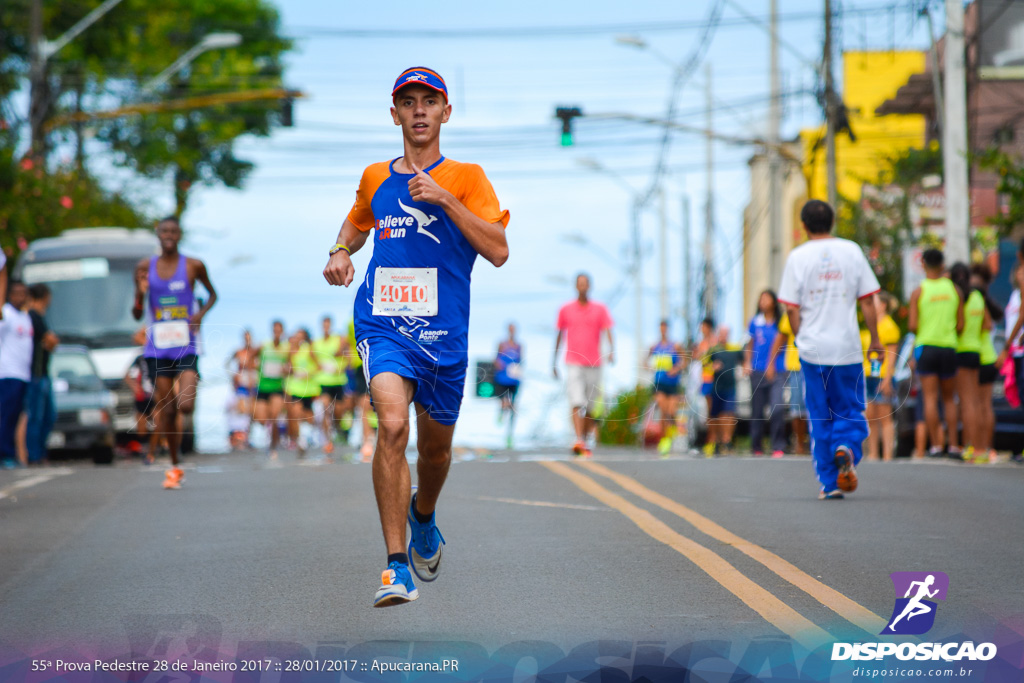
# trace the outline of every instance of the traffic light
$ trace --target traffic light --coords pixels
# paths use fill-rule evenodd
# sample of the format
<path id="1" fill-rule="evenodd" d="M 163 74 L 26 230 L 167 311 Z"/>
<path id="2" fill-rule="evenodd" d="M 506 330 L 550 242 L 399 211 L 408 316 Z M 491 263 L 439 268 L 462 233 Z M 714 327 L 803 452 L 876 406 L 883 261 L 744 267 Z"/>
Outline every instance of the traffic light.
<path id="1" fill-rule="evenodd" d="M 281 123 L 282 127 L 293 127 L 294 124 L 293 119 L 293 104 L 294 100 L 290 97 L 283 99 L 281 106 Z"/>
<path id="2" fill-rule="evenodd" d="M 476 364 L 476 396 L 482 398 L 491 398 L 495 396 L 496 391 L 496 387 L 495 374 L 496 376 L 495 363 L 492 361 L 478 361 Z"/>
<path id="3" fill-rule="evenodd" d="M 573 141 L 572 120 L 576 117 L 583 116 L 581 108 L 577 107 L 556 107 L 556 117 L 562 121 L 561 142 L 561 146 L 573 146 Z"/>

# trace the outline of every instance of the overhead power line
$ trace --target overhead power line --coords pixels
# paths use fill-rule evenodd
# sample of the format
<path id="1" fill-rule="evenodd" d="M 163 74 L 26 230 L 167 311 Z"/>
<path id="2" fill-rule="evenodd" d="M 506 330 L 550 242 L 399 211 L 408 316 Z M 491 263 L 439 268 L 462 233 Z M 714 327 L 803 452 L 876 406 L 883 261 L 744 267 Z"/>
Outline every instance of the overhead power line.
<path id="1" fill-rule="evenodd" d="M 417 29 L 413 36 L 418 39 L 478 39 L 497 40 L 545 39 L 561 37 L 580 37 L 626 33 L 674 32 L 705 29 L 708 23 L 706 19 L 634 23 L 605 24 L 585 26 L 551 26 L 485 27 L 450 29 Z M 365 38 L 369 39 L 394 38 L 395 34 L 394 28 L 348 28 L 316 26 L 290 26 L 283 31 L 291 38 Z M 873 15 L 883 12 L 900 11 L 913 14 L 914 8 L 906 3 L 892 2 L 878 5 L 844 8 L 844 16 Z M 803 11 L 779 15 L 779 22 L 820 22 L 820 12 Z M 717 25 L 721 28 L 749 26 L 751 19 L 767 23 L 768 17 L 749 15 L 745 17 L 722 18 Z"/>

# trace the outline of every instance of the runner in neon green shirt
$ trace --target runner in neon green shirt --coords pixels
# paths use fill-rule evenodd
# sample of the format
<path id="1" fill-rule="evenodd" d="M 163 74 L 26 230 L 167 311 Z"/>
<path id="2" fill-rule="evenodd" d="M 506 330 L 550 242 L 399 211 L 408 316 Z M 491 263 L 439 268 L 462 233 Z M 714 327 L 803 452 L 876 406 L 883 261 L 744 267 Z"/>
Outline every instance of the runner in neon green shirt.
<path id="1" fill-rule="evenodd" d="M 909 309 L 909 330 L 915 333 L 915 370 L 921 381 L 925 420 L 931 445 L 929 456 L 940 456 L 945 449 L 943 431 L 939 416 L 938 401 L 941 393 L 947 423 L 948 447 L 952 453 L 959 453 L 957 428 L 958 424 L 955 394 L 957 336 L 964 326 L 962 298 L 956 287 L 944 274 L 944 256 L 940 250 L 932 248 L 924 251 L 922 257 L 926 278 L 912 294 Z"/>
<path id="2" fill-rule="evenodd" d="M 288 343 L 284 336 L 284 327 L 282 321 L 276 320 L 272 323 L 272 338 L 264 342 L 257 350 L 259 357 L 259 372 L 254 419 L 267 430 L 269 439 L 269 451 L 272 459 L 276 458 L 280 435 L 278 427 L 278 420 L 284 409 L 284 369 L 288 353 Z"/>
<path id="3" fill-rule="evenodd" d="M 323 337 L 312 342 L 311 347 L 312 352 L 321 369 L 316 377 L 320 387 L 320 397 L 323 404 L 323 419 L 320 426 L 324 441 L 323 450 L 329 457 L 333 452 L 333 424 L 343 416 L 345 389 L 348 382 L 346 367 L 348 362 L 347 353 L 347 339 L 341 335 L 332 332 L 332 318 L 328 315 L 322 318 Z"/>
<path id="4" fill-rule="evenodd" d="M 315 377 L 321 368 L 310 347 L 308 330 L 303 328 L 290 337 L 288 360 L 286 366 L 285 392 L 287 396 L 288 428 L 288 435 L 298 447 L 301 458 L 309 446 L 309 437 L 302 429 L 303 424 L 312 425 L 314 416 L 313 409 L 313 401 L 320 393 L 320 387 Z"/>

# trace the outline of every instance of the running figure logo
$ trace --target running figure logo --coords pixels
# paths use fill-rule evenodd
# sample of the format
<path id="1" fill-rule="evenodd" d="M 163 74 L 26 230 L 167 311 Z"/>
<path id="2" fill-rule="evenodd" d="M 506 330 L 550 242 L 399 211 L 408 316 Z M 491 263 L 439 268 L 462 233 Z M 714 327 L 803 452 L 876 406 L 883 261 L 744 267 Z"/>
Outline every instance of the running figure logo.
<path id="1" fill-rule="evenodd" d="M 921 635 L 931 629 L 934 623 L 937 605 L 933 600 L 946 600 L 949 583 L 949 577 L 943 572 L 895 572 L 890 575 L 894 585 L 896 596 L 893 612 L 888 624 L 880 635 L 896 634 L 905 635 Z"/>
<path id="2" fill-rule="evenodd" d="M 399 198 L 398 203 L 402 210 L 406 212 L 416 220 L 417 224 L 417 232 L 428 236 L 440 245 L 441 242 L 435 235 L 424 229 L 428 225 L 439 219 L 437 216 L 428 215 L 424 212 L 412 207 L 406 206 Z"/>

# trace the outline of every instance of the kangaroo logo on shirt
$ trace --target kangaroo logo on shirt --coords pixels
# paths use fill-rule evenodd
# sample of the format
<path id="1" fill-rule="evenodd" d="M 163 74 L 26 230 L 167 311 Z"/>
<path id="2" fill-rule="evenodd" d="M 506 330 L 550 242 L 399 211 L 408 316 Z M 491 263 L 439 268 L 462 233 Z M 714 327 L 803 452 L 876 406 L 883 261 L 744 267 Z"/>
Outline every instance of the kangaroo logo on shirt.
<path id="1" fill-rule="evenodd" d="M 426 235 L 439 244 L 442 242 L 433 234 L 424 228 L 439 219 L 437 216 L 429 215 L 424 212 L 412 207 L 406 206 L 399 198 L 398 203 L 401 209 L 413 217 L 417 223 L 417 232 Z"/>

